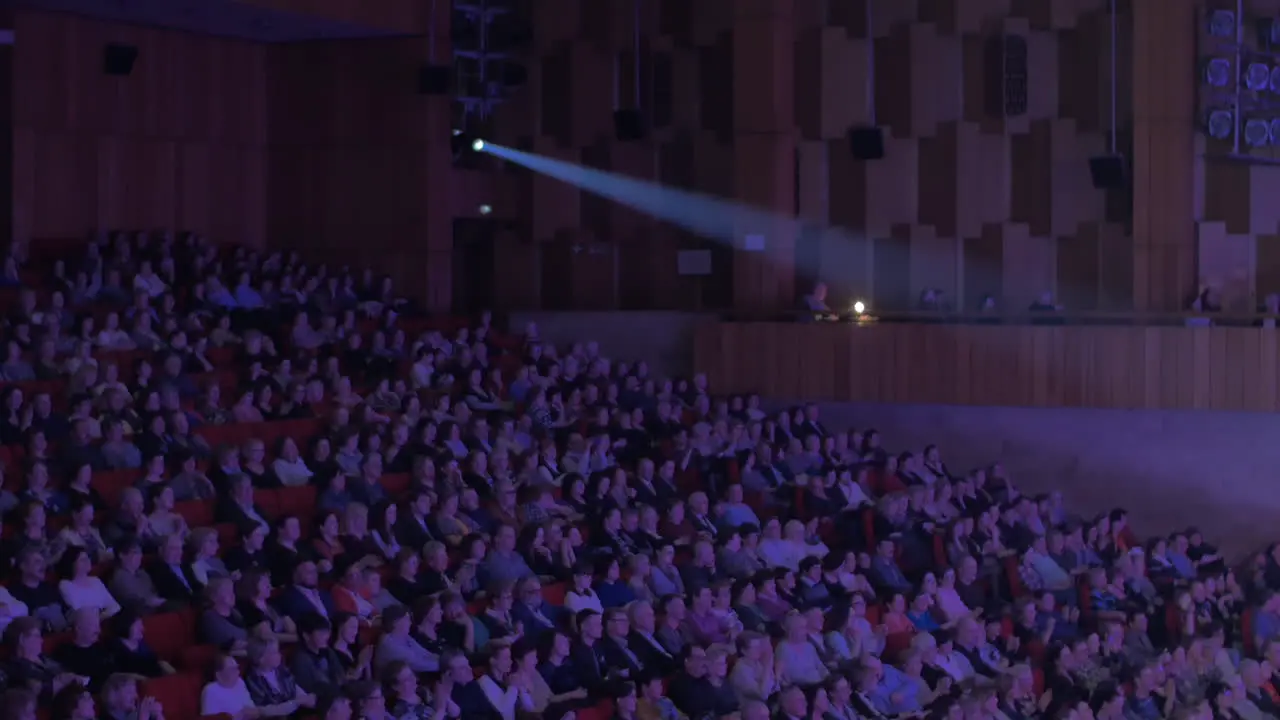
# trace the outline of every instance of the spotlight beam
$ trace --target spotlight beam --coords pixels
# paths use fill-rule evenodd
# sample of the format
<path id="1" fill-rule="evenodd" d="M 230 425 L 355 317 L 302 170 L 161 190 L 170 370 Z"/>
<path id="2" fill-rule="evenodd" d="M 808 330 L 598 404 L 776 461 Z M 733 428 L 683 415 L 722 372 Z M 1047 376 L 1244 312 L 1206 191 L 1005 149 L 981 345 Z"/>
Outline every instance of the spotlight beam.
<path id="1" fill-rule="evenodd" d="M 769 237 L 787 233 L 798 240 L 803 230 L 820 230 L 831 257 L 856 258 L 863 252 L 860 247 L 868 238 L 850 230 L 822 223 L 803 222 L 791 215 L 766 211 L 753 206 L 703 194 L 667 187 L 655 182 L 641 180 L 519 150 L 487 141 L 481 141 L 477 151 L 489 154 L 670 223 L 696 234 L 723 242 L 730 247 L 740 247 L 738 239 L 748 234 L 762 234 L 769 243 Z M 834 274 L 832 269 L 802 264 L 795 265 L 797 282 L 802 278 L 821 279 L 852 289 L 857 297 L 859 287 L 869 283 L 872 267 L 855 261 Z M 937 250 L 925 249 L 918 255 L 913 252 L 912 264 L 919 262 L 924 266 L 954 261 L 942 259 Z M 794 255 L 788 253 L 783 257 L 772 255 L 773 259 L 788 264 L 795 262 Z M 966 288 L 965 293 L 986 292 L 987 288 Z M 1070 291 L 1066 288 L 1058 288 L 1058 294 Z M 1024 300 L 1011 299 L 1015 305 Z"/>
<path id="2" fill-rule="evenodd" d="M 483 141 L 479 150 L 671 223 L 697 234 L 721 240 L 733 246 L 739 236 L 748 233 L 770 234 L 780 232 L 798 232 L 801 223 L 795 218 L 707 195 L 680 190 L 610 172 L 601 171 Z"/>

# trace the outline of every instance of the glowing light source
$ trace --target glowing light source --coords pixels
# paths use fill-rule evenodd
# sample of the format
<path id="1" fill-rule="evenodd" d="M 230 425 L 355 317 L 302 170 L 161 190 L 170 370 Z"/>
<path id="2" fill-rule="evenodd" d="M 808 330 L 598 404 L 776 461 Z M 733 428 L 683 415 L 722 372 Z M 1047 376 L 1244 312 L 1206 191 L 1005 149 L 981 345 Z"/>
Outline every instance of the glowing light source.
<path id="1" fill-rule="evenodd" d="M 866 309 L 865 303 L 860 300 L 854 302 L 852 307 L 854 312 L 859 315 L 865 313 Z"/>
<path id="2" fill-rule="evenodd" d="M 1230 83 L 1232 70 L 1231 61 L 1225 58 L 1213 58 L 1205 66 L 1205 81 L 1211 86 L 1220 88 L 1224 88 Z"/>
<path id="3" fill-rule="evenodd" d="M 1250 64 L 1247 68 L 1245 78 L 1245 83 L 1247 88 L 1252 91 L 1258 92 L 1268 90 L 1271 73 L 1271 68 L 1264 63 L 1259 63 L 1255 62 Z"/>
<path id="4" fill-rule="evenodd" d="M 1268 121 L 1264 119 L 1253 118 L 1246 121 L 1244 129 L 1244 138 L 1247 144 L 1252 147 L 1260 147 L 1268 144 L 1270 137 L 1270 129 Z"/>
<path id="5" fill-rule="evenodd" d="M 743 228 L 750 228 L 751 232 L 765 236 L 794 236 L 800 232 L 800 221 L 793 217 L 760 209 L 750 205 L 692 192 L 684 191 L 620 174 L 607 172 L 560 160 L 523 151 L 487 141 L 482 149 L 485 153 L 616 202 L 637 211 L 655 216 L 689 231 L 741 249 Z"/>
<path id="6" fill-rule="evenodd" d="M 1207 129 L 1208 133 L 1212 138 L 1220 140 L 1228 139 L 1231 135 L 1234 129 L 1234 118 L 1232 112 L 1227 110 L 1218 109 L 1210 112 L 1207 119 Z"/>
<path id="7" fill-rule="evenodd" d="M 472 144 L 472 149 L 477 152 L 485 151 L 486 145 L 484 140 L 476 139 Z"/>
<path id="8" fill-rule="evenodd" d="M 482 215 L 489 215 L 492 211 L 492 207 L 488 204 L 481 204 L 478 208 L 478 212 Z"/>
<path id="9" fill-rule="evenodd" d="M 1215 10 L 1209 15 L 1208 31 L 1211 36 L 1222 38 L 1231 38 L 1235 36 L 1237 19 L 1234 12 L 1227 10 Z"/>

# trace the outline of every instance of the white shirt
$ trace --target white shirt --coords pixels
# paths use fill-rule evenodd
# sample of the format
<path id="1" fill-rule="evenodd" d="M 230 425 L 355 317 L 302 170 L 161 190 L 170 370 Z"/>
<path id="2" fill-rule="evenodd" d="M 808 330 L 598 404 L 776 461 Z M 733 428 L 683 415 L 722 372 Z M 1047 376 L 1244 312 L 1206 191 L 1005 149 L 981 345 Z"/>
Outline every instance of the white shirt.
<path id="1" fill-rule="evenodd" d="M 0 611 L 0 633 L 1 635 L 13 619 L 20 617 L 25 617 L 29 615 L 29 609 L 26 604 L 16 599 L 4 586 L 0 586 L 0 606 L 4 607 Z"/>
<path id="2" fill-rule="evenodd" d="M 135 276 L 133 283 L 134 290 L 146 292 L 152 299 L 161 295 L 168 289 L 163 280 L 156 274 L 153 273 L 147 276 L 139 275 Z"/>
<path id="3" fill-rule="evenodd" d="M 521 709 L 527 711 L 533 711 L 533 701 L 528 692 L 510 686 L 504 690 L 492 677 L 487 674 L 476 680 L 489 703 L 505 720 L 514 720 L 518 703 Z"/>
<path id="4" fill-rule="evenodd" d="M 301 458 L 291 463 L 280 457 L 274 461 L 272 465 L 274 472 L 283 485 L 291 487 L 305 485 L 313 474 Z"/>
<path id="5" fill-rule="evenodd" d="M 566 593 L 564 605 L 571 610 L 575 614 L 583 610 L 590 609 L 603 614 L 603 609 L 598 594 L 593 593 L 589 596 L 585 595 L 581 595 L 573 591 Z"/>
<path id="6" fill-rule="evenodd" d="M 224 714 L 235 716 L 244 710 L 256 708 L 243 679 L 239 678 L 235 686 L 228 688 L 216 682 L 211 682 L 205 685 L 201 693 L 201 714 L 205 716 Z"/>
<path id="7" fill-rule="evenodd" d="M 59 583 L 59 590 L 62 598 L 70 610 L 74 611 L 81 608 L 90 607 L 101 611 L 107 616 L 113 616 L 122 609 L 99 578 L 90 576 L 87 580 L 88 584 L 83 586 L 64 580 Z"/>

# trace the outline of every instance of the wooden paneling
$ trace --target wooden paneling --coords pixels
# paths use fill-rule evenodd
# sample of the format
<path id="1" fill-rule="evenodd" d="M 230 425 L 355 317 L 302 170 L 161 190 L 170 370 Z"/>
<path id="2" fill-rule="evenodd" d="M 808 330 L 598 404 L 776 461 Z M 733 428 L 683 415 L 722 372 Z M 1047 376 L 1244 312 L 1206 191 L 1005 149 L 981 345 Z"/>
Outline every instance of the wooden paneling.
<path id="1" fill-rule="evenodd" d="M 888 325 L 709 323 L 696 330 L 695 368 L 713 378 L 714 390 L 720 393 L 756 392 L 775 399 L 1046 407 L 1085 407 L 1152 410 L 1177 409 L 1274 412 L 1280 410 L 1280 332 L 1240 327 L 966 326 L 923 324 Z"/>
<path id="2" fill-rule="evenodd" d="M 190 229 L 220 241 L 263 245 L 266 216 L 264 149 L 267 141 L 266 50 L 260 45 L 149 28 L 123 26 L 70 15 L 17 11 L 15 16 L 14 83 L 14 234 L 16 239 L 80 236 L 96 228 Z M 110 41 L 138 46 L 139 56 L 130 77 L 110 77 L 102 72 L 102 47 Z"/>
<path id="3" fill-rule="evenodd" d="M 1008 307 L 1023 307 L 1045 289 L 1090 308 L 1132 302 L 1133 292 L 1102 291 L 1102 257 L 1133 257 L 1132 243 L 1106 213 L 1105 194 L 1091 186 L 1087 159 L 1105 152 L 1111 116 L 1108 0 L 1037 2 L 1002 0 L 868 0 L 693 3 L 694 11 L 675 1 L 642 3 L 641 97 L 658 122 L 645 141 L 623 144 L 614 139 L 607 114 L 616 104 L 631 105 L 631 6 L 588 0 L 551 0 L 532 4 L 535 44 L 529 86 L 498 112 L 499 136 L 511 145 L 523 139 L 540 154 L 576 160 L 584 147 L 612 146 L 613 171 L 748 202 L 791 218 L 797 212 L 817 226 L 826 226 L 815 268 L 803 268 L 802 276 L 819 276 L 838 294 L 910 304 L 928 286 L 969 302 L 990 293 Z M 713 268 L 713 276 L 698 281 L 744 309 L 788 305 L 805 289 L 796 282 L 792 237 L 774 227 L 765 255 L 743 253 Z M 1027 116 L 1005 120 L 986 115 L 983 40 L 1002 32 L 1022 35 L 1029 45 L 1030 98 Z M 545 242 L 578 223 L 578 190 L 547 178 L 532 178 L 534 201 L 525 218 L 535 243 Z M 670 229 L 615 213 L 602 240 L 619 259 L 643 255 L 617 247 Z M 873 162 L 851 158 L 847 130 L 873 121 L 886 129 L 886 158 Z M 673 72 L 659 93 L 651 70 L 659 57 Z M 637 269 L 628 261 L 623 272 L 674 273 L 670 262 Z M 630 291 L 577 296 L 627 298 L 628 308 L 646 294 Z M 677 292 L 683 279 L 650 279 Z M 740 246 L 743 228 L 719 243 Z M 1130 89 L 1124 72 L 1117 88 L 1123 100 Z M 1103 253 L 1099 238 L 1124 247 Z M 647 294 L 652 303 L 669 302 L 672 295 Z M 866 23 L 868 2 L 873 3 L 871 28 Z M 1092 286 L 1062 285 L 1094 279 Z"/>
<path id="4" fill-rule="evenodd" d="M 419 294 L 433 308 L 446 309 L 451 301 L 452 218 L 457 209 L 494 201 L 494 187 L 471 177 L 457 183 L 451 165 L 449 99 L 417 94 L 415 70 L 427 59 L 428 48 L 420 38 L 332 41 L 276 46 L 269 49 L 270 139 L 267 167 L 271 243 L 283 246 L 306 247 L 324 256 L 347 261 L 358 255 L 391 275 L 398 286 Z"/>
<path id="5" fill-rule="evenodd" d="M 1133 3 L 1133 184 L 1134 302 L 1139 310 L 1174 310 L 1184 304 L 1196 288 L 1196 231 L 1194 214 L 1186 210 L 1194 207 L 1195 127 L 1195 84 L 1188 79 L 1194 76 L 1196 64 L 1196 32 L 1199 14 L 1196 0 L 1139 0 Z"/>
<path id="6" fill-rule="evenodd" d="M 428 26 L 429 7 L 434 4 L 423 0 L 378 0 L 374 2 L 367 0 L 234 0 L 239 3 L 293 13 L 325 18 L 382 32 L 409 35 L 424 33 Z M 449 3 L 436 3 L 447 8 Z"/>

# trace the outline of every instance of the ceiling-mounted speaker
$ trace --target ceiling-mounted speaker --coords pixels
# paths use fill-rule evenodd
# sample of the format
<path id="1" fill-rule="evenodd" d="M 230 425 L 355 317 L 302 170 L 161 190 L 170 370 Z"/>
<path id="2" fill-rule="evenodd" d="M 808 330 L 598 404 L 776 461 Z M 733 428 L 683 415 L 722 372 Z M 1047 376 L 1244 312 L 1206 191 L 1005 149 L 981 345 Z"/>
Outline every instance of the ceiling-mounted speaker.
<path id="1" fill-rule="evenodd" d="M 131 45 L 111 43 L 105 46 L 103 52 L 103 69 L 105 74 L 113 76 L 130 76 L 138 56 L 138 47 Z"/>
<path id="2" fill-rule="evenodd" d="M 883 129 L 878 127 L 868 126 L 850 128 L 848 132 L 850 151 L 855 159 L 866 161 L 883 159 L 885 155 L 885 149 Z"/>
<path id="3" fill-rule="evenodd" d="M 1122 188 L 1127 184 L 1127 176 L 1124 157 L 1119 155 L 1092 156 L 1089 161 L 1092 184 L 1094 188 L 1106 190 Z"/>
<path id="4" fill-rule="evenodd" d="M 621 109 L 615 111 L 613 115 L 615 135 L 618 140 L 623 142 L 643 140 L 647 134 L 647 129 L 644 115 L 639 109 Z"/>
<path id="5" fill-rule="evenodd" d="M 508 62 L 503 65 L 502 78 L 503 85 L 509 88 L 513 88 L 520 87 L 526 84 L 528 79 L 528 73 L 525 65 L 517 62 Z"/>
<path id="6" fill-rule="evenodd" d="M 417 90 L 420 95 L 449 95 L 452 90 L 453 68 L 447 65 L 437 65 L 427 64 L 419 68 L 417 80 Z"/>

